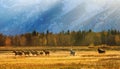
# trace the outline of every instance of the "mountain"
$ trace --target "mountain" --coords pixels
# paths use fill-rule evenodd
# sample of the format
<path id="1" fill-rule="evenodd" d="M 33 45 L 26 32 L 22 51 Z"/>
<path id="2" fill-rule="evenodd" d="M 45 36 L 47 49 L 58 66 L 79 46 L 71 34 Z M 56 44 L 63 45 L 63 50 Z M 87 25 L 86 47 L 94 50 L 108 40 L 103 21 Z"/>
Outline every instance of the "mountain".
<path id="1" fill-rule="evenodd" d="M 30 0 L 25 0 L 27 1 L 21 0 L 17 0 L 11 1 L 13 0 L 4 1 L 6 0 L 1 0 L 0 3 L 0 10 L 3 10 L 1 11 L 0 12 L 0 33 L 2 33 L 8 35 L 12 35 L 21 34 L 29 32 L 31 32 L 34 30 L 38 31 L 39 32 L 44 32 L 47 30 L 51 31 L 52 32 L 57 33 L 61 31 L 73 30 L 77 31 L 78 30 L 86 30 L 91 29 L 97 32 L 98 32 L 103 30 L 114 29 L 120 30 L 120 22 L 119 24 L 120 16 L 120 9 L 119 11 L 120 4 L 119 6 L 120 2 L 119 0 L 113 1 L 115 0 L 100 0 L 102 1 L 94 0 L 89 0 L 91 1 L 85 0 L 61 0 L 63 1 L 55 0 L 50 1 L 46 0 L 34 0 L 36 1 Z"/>

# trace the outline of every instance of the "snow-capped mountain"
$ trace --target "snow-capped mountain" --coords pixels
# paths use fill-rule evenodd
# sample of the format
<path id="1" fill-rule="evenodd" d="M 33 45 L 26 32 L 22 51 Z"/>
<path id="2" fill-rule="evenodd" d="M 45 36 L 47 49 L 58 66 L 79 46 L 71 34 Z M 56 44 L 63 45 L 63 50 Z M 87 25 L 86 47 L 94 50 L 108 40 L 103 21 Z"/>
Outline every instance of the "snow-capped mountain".
<path id="1" fill-rule="evenodd" d="M 0 0 L 0 32 L 7 35 L 11 35 L 20 34 L 28 32 L 33 32 L 31 31 L 36 30 L 40 32 L 44 32 L 47 30 L 54 32 L 54 33 L 59 32 L 65 30 L 85 30 L 92 29 L 95 31 L 99 31 L 111 29 L 115 29 L 120 30 L 120 22 L 119 24 L 120 18 L 120 4 L 120 0 L 98 0 L 59 0 L 20 0 Z"/>

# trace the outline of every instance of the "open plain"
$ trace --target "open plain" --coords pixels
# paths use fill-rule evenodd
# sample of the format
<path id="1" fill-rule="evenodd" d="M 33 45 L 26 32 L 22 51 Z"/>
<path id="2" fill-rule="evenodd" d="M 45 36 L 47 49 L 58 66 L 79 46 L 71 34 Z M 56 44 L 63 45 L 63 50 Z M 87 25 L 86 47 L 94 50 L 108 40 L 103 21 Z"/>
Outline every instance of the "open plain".
<path id="1" fill-rule="evenodd" d="M 106 53 L 100 54 L 97 52 L 97 47 L 28 47 L 30 48 L 24 47 L 10 48 L 6 49 L 8 48 L 0 48 L 0 69 L 120 69 L 120 47 L 116 47 L 116 46 L 114 47 L 106 47 L 105 50 L 106 48 Z M 30 56 L 24 56 L 26 55 L 19 56 L 18 54 L 16 57 L 12 51 L 15 50 L 27 50 L 25 49 L 29 50 L 33 50 L 42 51 L 44 49 L 46 49 L 50 51 L 50 55 L 37 55 L 39 56 L 35 55 L 33 56 L 31 53 Z M 76 55 L 74 56 L 70 56 L 69 48 L 70 49 L 72 48 L 74 51 L 75 49 Z"/>

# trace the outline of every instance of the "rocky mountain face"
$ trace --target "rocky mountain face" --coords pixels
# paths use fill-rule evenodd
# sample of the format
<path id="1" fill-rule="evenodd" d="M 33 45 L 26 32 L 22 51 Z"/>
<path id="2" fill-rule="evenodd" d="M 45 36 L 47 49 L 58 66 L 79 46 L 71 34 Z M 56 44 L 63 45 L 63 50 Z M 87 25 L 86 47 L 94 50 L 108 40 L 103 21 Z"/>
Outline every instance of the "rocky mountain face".
<path id="1" fill-rule="evenodd" d="M 8 35 L 13 35 L 20 34 L 28 32 L 33 32 L 31 31 L 35 30 L 39 32 L 44 32 L 47 30 L 51 31 L 52 32 L 57 33 L 61 31 L 73 30 L 77 31 L 78 30 L 86 30 L 91 29 L 97 32 L 104 30 L 113 29 L 115 29 L 120 30 L 120 12 L 119 14 L 120 10 L 120 2 L 119 0 L 113 1 L 115 0 L 100 0 L 102 1 L 94 0 L 89 0 L 91 1 L 85 0 L 61 0 L 63 1 L 57 0 L 51 0 L 54 2 L 51 2 L 47 0 L 41 1 L 43 0 L 34 0 L 36 1 L 29 0 L 23 1 L 25 0 L 13 0 L 15 1 L 9 0 L 10 1 L 1 0 L 0 3 L 0 33 L 2 33 Z"/>

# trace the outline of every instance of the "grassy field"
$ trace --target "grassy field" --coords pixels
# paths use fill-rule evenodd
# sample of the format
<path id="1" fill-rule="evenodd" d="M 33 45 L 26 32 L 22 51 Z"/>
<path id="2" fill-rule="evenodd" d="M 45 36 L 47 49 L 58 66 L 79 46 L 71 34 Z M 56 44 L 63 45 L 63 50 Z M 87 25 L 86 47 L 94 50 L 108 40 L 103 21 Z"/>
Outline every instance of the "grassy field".
<path id="1" fill-rule="evenodd" d="M 29 48 L 31 47 L 26 48 L 28 47 L 21 48 L 19 47 L 15 48 L 0 48 L 0 69 L 120 69 L 120 47 L 112 47 L 106 48 L 106 53 L 104 54 L 98 54 L 96 49 L 98 48 L 94 47 L 96 48 L 92 47 L 36 47 L 38 48 L 33 47 Z M 29 49 L 39 50 L 46 49 L 50 50 L 50 55 L 48 56 L 42 55 L 44 56 L 31 56 L 33 55 L 27 56 L 14 56 L 14 53 L 13 55 L 12 50 L 25 50 L 27 49 L 31 50 Z M 76 56 L 70 56 L 69 51 L 70 48 L 73 48 L 76 52 Z"/>

